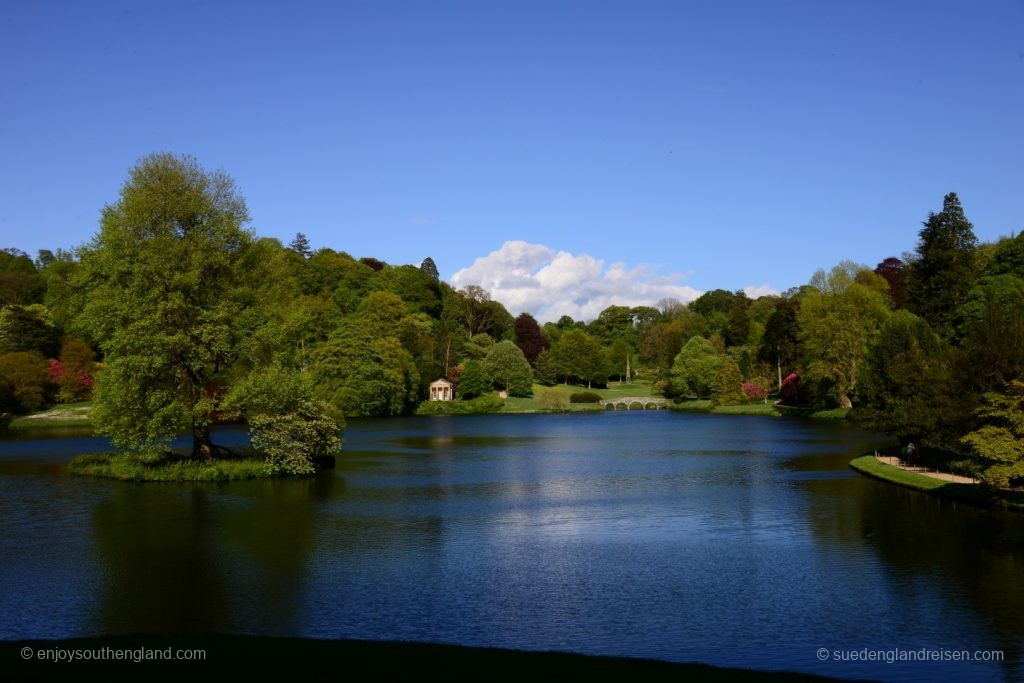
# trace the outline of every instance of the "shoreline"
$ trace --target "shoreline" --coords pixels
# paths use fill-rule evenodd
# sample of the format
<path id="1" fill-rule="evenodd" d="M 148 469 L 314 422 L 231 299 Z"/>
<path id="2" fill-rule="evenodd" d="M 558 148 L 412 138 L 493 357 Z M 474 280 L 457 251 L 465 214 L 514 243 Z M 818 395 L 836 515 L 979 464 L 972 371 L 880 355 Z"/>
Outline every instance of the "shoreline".
<path id="1" fill-rule="evenodd" d="M 856 457 L 848 465 L 859 473 L 870 478 L 958 502 L 990 510 L 1005 510 L 1015 512 L 1024 512 L 1024 493 L 991 488 L 981 484 L 951 482 L 924 474 L 906 470 L 879 461 L 873 452 Z"/>
<path id="2" fill-rule="evenodd" d="M 417 642 L 224 635 L 149 636 L 131 635 L 42 640 L 0 641 L 0 659 L 10 680 L 37 679 L 84 666 L 91 672 L 103 672 L 106 680 L 137 680 L 142 669 L 150 681 L 155 673 L 159 680 L 199 674 L 205 679 L 220 673 L 265 678 L 272 674 L 311 680 L 334 680 L 358 673 L 408 680 L 475 680 L 495 675 L 547 679 L 558 676 L 628 677 L 668 681 L 689 680 L 723 682 L 736 681 L 824 681 L 837 680 L 814 674 L 721 667 L 698 663 L 677 663 L 654 659 L 602 656 L 550 651 L 532 651 Z M 102 661 L 54 661 L 46 659 L 54 650 L 108 652 Z M 144 658 L 143 650 L 175 653 L 188 651 L 196 658 L 191 661 L 171 661 Z M 115 650 L 129 651 L 125 660 L 111 659 Z"/>

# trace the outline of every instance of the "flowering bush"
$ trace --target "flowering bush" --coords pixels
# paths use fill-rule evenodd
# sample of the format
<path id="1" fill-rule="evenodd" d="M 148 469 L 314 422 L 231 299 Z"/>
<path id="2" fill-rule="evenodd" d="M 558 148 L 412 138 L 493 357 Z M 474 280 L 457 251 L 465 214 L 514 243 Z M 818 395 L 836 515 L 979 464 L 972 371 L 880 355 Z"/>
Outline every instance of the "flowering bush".
<path id="1" fill-rule="evenodd" d="M 746 397 L 751 400 L 763 400 L 767 395 L 769 393 L 767 387 L 757 383 L 751 382 L 743 382 L 741 386 Z"/>
<path id="2" fill-rule="evenodd" d="M 800 396 L 800 378 L 797 372 L 791 372 L 784 380 L 780 391 L 784 403 L 792 405 L 798 403 Z"/>

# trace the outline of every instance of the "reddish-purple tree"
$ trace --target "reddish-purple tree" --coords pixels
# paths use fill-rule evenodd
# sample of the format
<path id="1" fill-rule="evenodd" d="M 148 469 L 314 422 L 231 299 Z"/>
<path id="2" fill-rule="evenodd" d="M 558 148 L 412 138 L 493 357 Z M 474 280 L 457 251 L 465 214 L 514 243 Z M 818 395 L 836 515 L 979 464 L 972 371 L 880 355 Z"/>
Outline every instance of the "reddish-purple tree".
<path id="1" fill-rule="evenodd" d="M 548 348 L 548 343 L 541 333 L 538 323 L 531 314 L 524 312 L 515 319 L 515 343 L 521 350 L 531 366 L 535 366 L 537 357 L 542 351 Z"/>
<path id="2" fill-rule="evenodd" d="M 784 403 L 790 405 L 794 405 L 798 403 L 800 398 L 800 386 L 799 388 L 800 379 L 798 373 L 792 372 L 783 381 L 780 392 Z"/>
<path id="3" fill-rule="evenodd" d="M 907 266 L 901 259 L 894 257 L 888 257 L 878 264 L 874 272 L 884 278 L 889 283 L 889 294 L 895 308 L 900 309 L 906 308 L 906 296 Z"/>

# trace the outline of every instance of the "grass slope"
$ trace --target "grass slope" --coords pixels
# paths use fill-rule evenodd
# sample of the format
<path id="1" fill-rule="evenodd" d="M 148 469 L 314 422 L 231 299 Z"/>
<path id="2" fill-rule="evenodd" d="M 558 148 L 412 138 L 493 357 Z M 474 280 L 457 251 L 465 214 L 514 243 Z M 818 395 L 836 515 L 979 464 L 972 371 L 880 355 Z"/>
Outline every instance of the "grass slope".
<path id="1" fill-rule="evenodd" d="M 850 461 L 850 467 L 867 476 L 906 487 L 984 508 L 1024 511 L 1024 493 L 991 488 L 980 484 L 965 484 L 948 482 L 913 472 L 909 472 L 881 462 L 872 454 L 867 454 Z"/>
<path id="2" fill-rule="evenodd" d="M 75 403 L 58 405 L 47 410 L 23 416 L 13 418 L 8 428 L 12 430 L 23 430 L 35 428 L 74 427 L 86 427 L 91 426 L 91 403 L 86 401 Z"/>

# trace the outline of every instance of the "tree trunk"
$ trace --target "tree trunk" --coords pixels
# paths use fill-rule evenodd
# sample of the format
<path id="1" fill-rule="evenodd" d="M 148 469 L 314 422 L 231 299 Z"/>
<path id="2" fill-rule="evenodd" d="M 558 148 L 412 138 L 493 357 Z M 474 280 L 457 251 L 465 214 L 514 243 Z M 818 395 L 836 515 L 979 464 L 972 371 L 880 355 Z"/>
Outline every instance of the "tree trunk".
<path id="1" fill-rule="evenodd" d="M 844 393 L 840 397 L 840 407 L 843 408 L 848 409 L 852 408 L 852 402 L 848 395 Z"/>
<path id="2" fill-rule="evenodd" d="M 207 460 L 212 459 L 216 447 L 211 443 L 209 425 L 199 425 L 193 424 L 193 457 L 200 458 Z"/>

